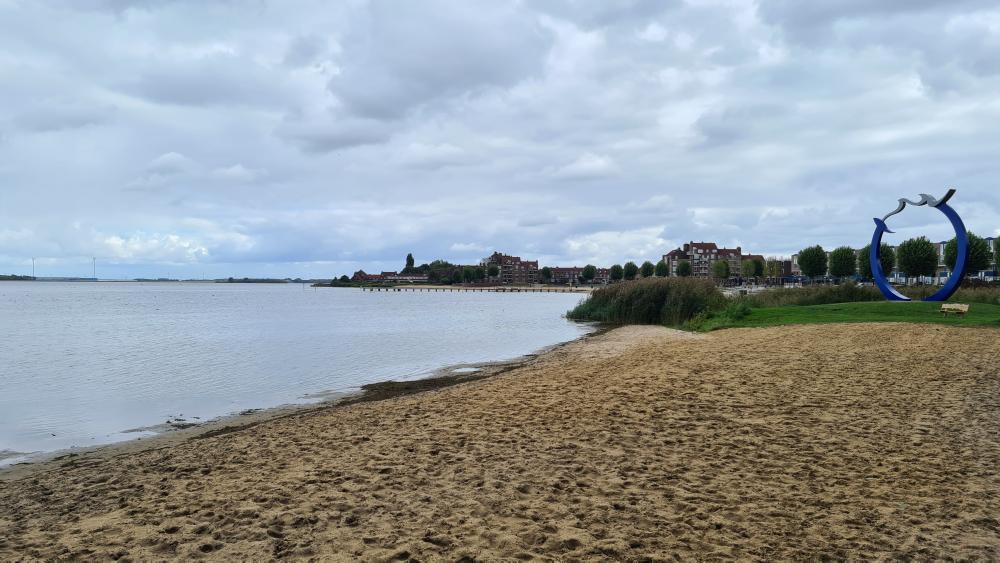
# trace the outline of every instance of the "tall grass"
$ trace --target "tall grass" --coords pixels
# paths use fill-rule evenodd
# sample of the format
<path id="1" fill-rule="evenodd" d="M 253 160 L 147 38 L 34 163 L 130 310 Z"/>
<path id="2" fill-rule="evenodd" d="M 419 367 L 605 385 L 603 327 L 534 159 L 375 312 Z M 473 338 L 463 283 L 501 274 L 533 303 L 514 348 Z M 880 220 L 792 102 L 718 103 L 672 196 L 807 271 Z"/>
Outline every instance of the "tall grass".
<path id="1" fill-rule="evenodd" d="M 819 305 L 839 303 L 871 301 L 880 301 L 886 299 L 875 286 L 860 286 L 849 282 L 839 285 L 816 285 L 790 289 L 774 289 L 761 292 L 742 298 L 748 305 L 755 308 L 803 305 Z M 956 302 L 1000 304 L 1000 286 L 990 286 L 986 287 L 962 287 L 948 300 Z M 919 286 L 898 286 L 899 291 L 914 300 L 924 299 L 939 290 L 941 286 L 921 285 Z"/>
<path id="2" fill-rule="evenodd" d="M 569 319 L 597 321 L 619 324 L 657 324 L 678 326 L 703 313 L 724 308 L 726 304 L 726 298 L 713 283 L 707 280 L 688 278 L 647 278 L 635 281 L 622 283 L 596 290 L 583 302 L 566 314 Z"/>
<path id="3" fill-rule="evenodd" d="M 956 292 L 949 300 L 953 302 L 1000 304 L 1000 286 L 985 286 L 983 287 L 960 287 Z M 913 286 L 905 288 L 901 288 L 901 292 L 905 295 L 915 300 L 922 299 L 934 293 L 941 288 L 937 286 L 922 285 L 924 286 Z"/>
<path id="4" fill-rule="evenodd" d="M 877 288 L 872 286 L 859 286 L 853 283 L 846 283 L 839 285 L 813 285 L 800 288 L 766 290 L 746 297 L 745 300 L 748 305 L 755 308 L 789 306 L 816 305 L 850 302 L 871 301 L 878 301 L 886 299 Z"/>

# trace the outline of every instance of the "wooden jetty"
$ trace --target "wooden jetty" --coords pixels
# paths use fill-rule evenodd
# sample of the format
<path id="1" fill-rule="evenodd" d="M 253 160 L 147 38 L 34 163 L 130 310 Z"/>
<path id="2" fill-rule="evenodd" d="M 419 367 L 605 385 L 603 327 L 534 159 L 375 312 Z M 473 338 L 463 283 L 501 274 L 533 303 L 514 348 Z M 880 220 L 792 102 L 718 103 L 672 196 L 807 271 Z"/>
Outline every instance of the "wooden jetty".
<path id="1" fill-rule="evenodd" d="M 481 292 L 504 293 L 591 293 L 592 288 L 572 287 L 541 287 L 519 286 L 415 286 L 362 286 L 360 290 L 370 292 Z"/>

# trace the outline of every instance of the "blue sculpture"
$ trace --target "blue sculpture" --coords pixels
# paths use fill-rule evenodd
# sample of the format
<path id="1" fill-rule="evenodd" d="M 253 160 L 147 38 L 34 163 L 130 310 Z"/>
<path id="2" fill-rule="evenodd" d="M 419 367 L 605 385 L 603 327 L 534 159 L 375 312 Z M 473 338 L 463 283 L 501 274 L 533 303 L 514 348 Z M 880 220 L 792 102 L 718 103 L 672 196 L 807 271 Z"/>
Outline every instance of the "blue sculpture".
<path id="1" fill-rule="evenodd" d="M 967 231 L 960 217 L 946 202 L 955 194 L 955 189 L 950 189 L 940 200 L 926 194 L 920 194 L 921 198 L 917 203 L 904 198 L 898 200 L 899 207 L 881 219 L 875 218 L 876 228 L 871 242 L 870 263 L 872 274 L 876 284 L 887 299 L 894 301 L 910 301 L 910 299 L 900 293 L 890 284 L 882 270 L 880 261 L 882 237 L 884 233 L 892 233 L 884 222 L 891 216 L 901 212 L 908 204 L 918 206 L 928 205 L 941 211 L 950 221 L 956 234 L 957 242 L 957 256 L 955 266 L 944 286 L 932 295 L 924 299 L 924 301 L 945 301 L 955 292 L 965 275 L 967 258 L 969 249 Z"/>

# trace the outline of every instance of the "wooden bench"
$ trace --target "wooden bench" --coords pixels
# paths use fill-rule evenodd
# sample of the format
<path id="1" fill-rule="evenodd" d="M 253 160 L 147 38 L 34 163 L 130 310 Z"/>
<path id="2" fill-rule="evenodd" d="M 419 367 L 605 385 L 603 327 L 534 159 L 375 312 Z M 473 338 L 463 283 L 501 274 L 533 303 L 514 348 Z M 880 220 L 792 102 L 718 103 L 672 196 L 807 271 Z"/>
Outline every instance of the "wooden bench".
<path id="1" fill-rule="evenodd" d="M 964 315 L 968 312 L 969 308 L 968 304 L 947 303 L 941 305 L 941 312 L 945 317 L 950 313 L 954 313 L 960 315 Z"/>

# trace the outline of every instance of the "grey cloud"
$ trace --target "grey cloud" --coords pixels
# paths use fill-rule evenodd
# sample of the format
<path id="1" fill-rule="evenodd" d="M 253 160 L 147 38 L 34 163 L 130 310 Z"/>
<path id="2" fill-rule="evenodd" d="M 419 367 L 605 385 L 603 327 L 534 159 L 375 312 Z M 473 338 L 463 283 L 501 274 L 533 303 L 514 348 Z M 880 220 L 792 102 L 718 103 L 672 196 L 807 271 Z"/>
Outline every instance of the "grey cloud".
<path id="1" fill-rule="evenodd" d="M 285 65 L 295 68 L 305 66 L 315 62 L 320 56 L 326 54 L 329 48 L 328 40 L 322 36 L 316 35 L 299 35 L 294 38 L 285 54 L 283 61 Z"/>
<path id="2" fill-rule="evenodd" d="M 112 119 L 115 110 L 111 107 L 87 105 L 69 102 L 46 101 L 33 104 L 14 116 L 12 123 L 15 128 L 25 131 L 34 132 L 50 132 L 82 128 L 95 125 L 99 125 Z"/>
<path id="3" fill-rule="evenodd" d="M 787 107 L 770 103 L 761 103 L 757 104 L 736 104 L 732 106 L 707 112 L 700 116 L 694 125 L 704 138 L 698 145 L 703 148 L 715 148 L 753 136 L 762 128 L 771 127 L 778 123 L 787 112 Z"/>
<path id="4" fill-rule="evenodd" d="M 875 2 L 864 0 L 842 0 L 835 2 L 801 2 L 794 0 L 760 0 L 759 11 L 764 20 L 784 26 L 790 30 L 805 33 L 817 26 L 831 25 L 838 21 L 928 12 L 943 13 L 953 13 L 957 10 L 981 8 L 995 8 L 995 3 L 984 0 L 956 0 L 945 3 L 935 0 L 886 0 Z"/>
<path id="5" fill-rule="evenodd" d="M 174 152 L 170 152 L 161 155 L 155 158 L 147 164 L 146 171 L 151 173 L 163 175 L 173 175 L 189 171 L 195 168 L 196 164 L 193 160 L 181 154 Z"/>
<path id="6" fill-rule="evenodd" d="M 327 117 L 321 121 L 305 120 L 297 118 L 287 121 L 278 128 L 277 135 L 292 142 L 306 152 L 315 153 L 325 153 L 340 149 L 382 143 L 390 139 L 392 134 L 392 127 L 383 121 L 350 117 L 334 118 Z"/>
<path id="7" fill-rule="evenodd" d="M 556 224 L 559 220 L 555 217 L 537 216 L 531 216 L 527 217 L 523 217 L 518 220 L 517 225 L 523 227 L 539 227 Z"/>
<path id="8" fill-rule="evenodd" d="M 564 20 L 569 21 L 586 28 L 594 28 L 605 27 L 623 23 L 633 24 L 637 22 L 643 22 L 667 10 L 677 7 L 681 3 L 674 1 L 652 0 L 628 0 L 617 2 L 593 2 L 586 0 L 544 0 L 535 4 L 542 12 Z"/>
<path id="9" fill-rule="evenodd" d="M 353 33 L 343 40 L 344 48 L 340 58 L 341 73 L 330 82 L 330 89 L 353 113 L 376 119 L 395 119 L 403 116 L 412 108 L 441 97 L 454 97 L 472 93 L 485 88 L 511 86 L 538 73 L 551 39 L 533 15 L 503 4 L 492 2 L 450 2 L 404 3 L 375 0 L 370 3 L 364 24 L 354 28 Z"/>
<path id="10" fill-rule="evenodd" d="M 154 102 L 172 104 L 200 106 L 245 104 L 249 105 L 280 106 L 287 100 L 287 91 L 281 81 L 276 80 L 276 76 L 253 61 L 233 56 L 215 55 L 187 61 L 158 61 L 136 79 L 123 84 L 124 90 Z"/>

